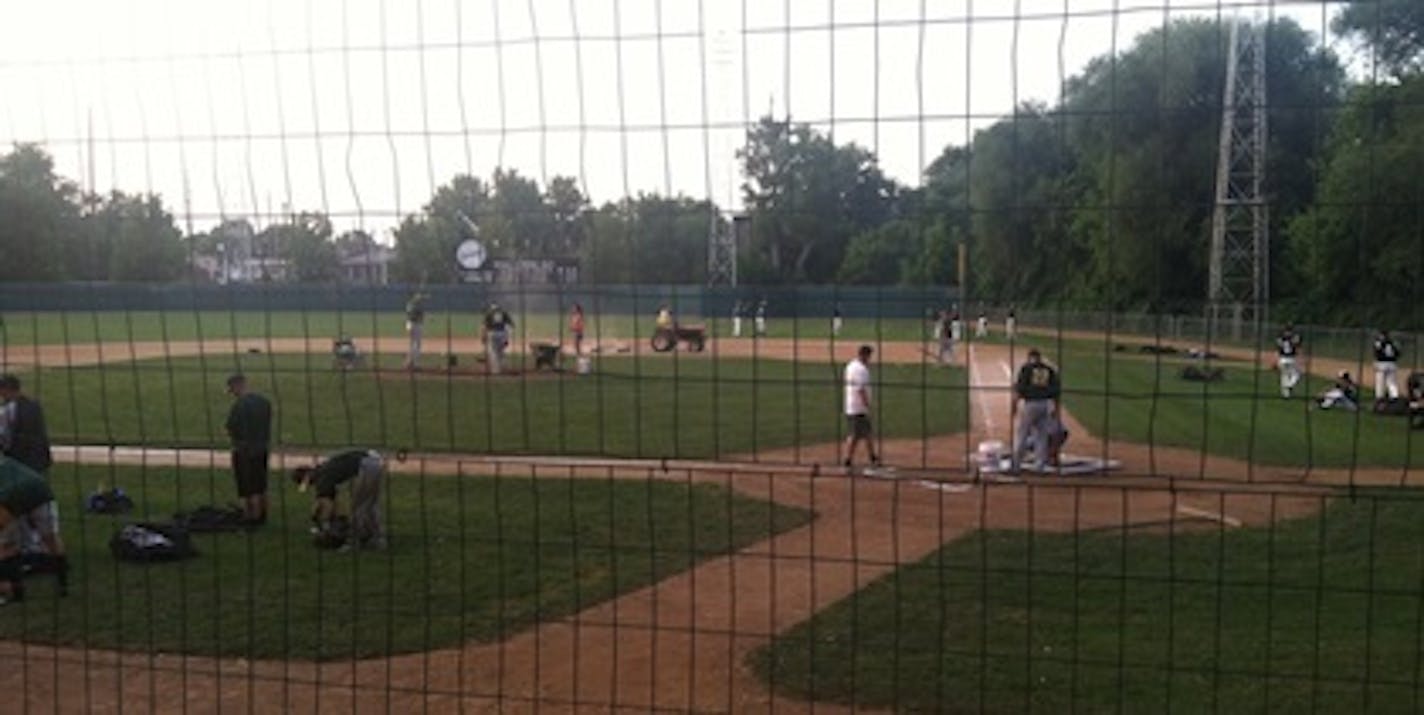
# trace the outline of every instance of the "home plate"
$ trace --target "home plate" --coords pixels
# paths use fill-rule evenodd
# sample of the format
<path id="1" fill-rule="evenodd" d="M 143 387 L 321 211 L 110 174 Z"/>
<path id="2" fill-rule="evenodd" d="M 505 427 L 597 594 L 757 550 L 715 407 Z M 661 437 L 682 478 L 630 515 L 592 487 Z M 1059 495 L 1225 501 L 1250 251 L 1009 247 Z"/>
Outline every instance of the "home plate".
<path id="1" fill-rule="evenodd" d="M 1085 456 L 1064 454 L 1060 456 L 1060 464 L 1038 466 L 1030 460 L 1022 461 L 1018 472 L 1014 472 L 1011 459 L 1004 457 L 987 460 L 980 460 L 973 466 L 980 475 L 1011 479 L 1014 474 L 1027 474 L 1061 476 L 1089 476 L 1102 474 L 1122 468 L 1121 461 Z"/>

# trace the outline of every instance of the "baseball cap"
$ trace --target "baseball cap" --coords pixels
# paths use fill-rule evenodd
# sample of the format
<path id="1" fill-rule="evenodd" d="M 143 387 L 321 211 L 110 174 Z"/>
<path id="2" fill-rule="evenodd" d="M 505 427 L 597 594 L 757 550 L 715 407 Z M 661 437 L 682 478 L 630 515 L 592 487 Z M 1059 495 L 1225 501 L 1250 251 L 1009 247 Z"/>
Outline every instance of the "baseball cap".
<path id="1" fill-rule="evenodd" d="M 241 373 L 233 373 L 227 378 L 225 383 L 228 388 L 231 388 L 238 384 L 245 383 L 245 376 Z"/>

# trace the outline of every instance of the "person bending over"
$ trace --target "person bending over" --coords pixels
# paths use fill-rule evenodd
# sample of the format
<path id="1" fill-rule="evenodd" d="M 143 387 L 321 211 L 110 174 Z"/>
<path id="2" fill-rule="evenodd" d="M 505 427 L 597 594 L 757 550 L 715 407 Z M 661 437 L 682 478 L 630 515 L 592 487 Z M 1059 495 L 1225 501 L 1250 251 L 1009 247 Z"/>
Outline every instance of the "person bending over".
<path id="1" fill-rule="evenodd" d="M 314 500 L 312 510 L 314 533 L 326 532 L 337 513 L 336 501 L 338 486 L 349 482 L 351 486 L 351 529 L 358 546 L 365 548 L 384 548 L 385 541 L 380 510 L 380 497 L 386 469 L 383 457 L 376 450 L 352 449 L 330 455 L 313 466 L 296 467 L 291 474 L 292 480 L 303 493 L 314 486 Z"/>
<path id="2" fill-rule="evenodd" d="M 23 601 L 24 589 L 22 579 L 24 558 L 21 554 L 22 527 L 37 533 L 45 548 L 45 553 L 29 556 L 31 563 L 56 574 L 58 595 L 67 595 L 68 577 L 68 564 L 64 545 L 59 534 L 59 526 L 53 493 L 45 477 L 15 460 L 0 456 L 0 531 L 3 535 L 3 552 L 0 556 L 0 596 L 7 601 Z"/>

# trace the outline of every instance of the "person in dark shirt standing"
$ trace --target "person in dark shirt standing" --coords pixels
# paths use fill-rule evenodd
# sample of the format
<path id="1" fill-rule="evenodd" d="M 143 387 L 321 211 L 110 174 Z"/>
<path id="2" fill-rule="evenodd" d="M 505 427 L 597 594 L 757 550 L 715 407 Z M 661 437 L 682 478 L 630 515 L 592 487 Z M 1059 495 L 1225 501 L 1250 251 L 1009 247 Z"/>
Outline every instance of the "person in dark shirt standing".
<path id="1" fill-rule="evenodd" d="M 409 342 L 407 355 L 403 366 L 409 370 L 418 370 L 423 342 L 423 326 L 425 318 L 425 305 L 426 296 L 420 292 L 416 292 L 410 297 L 405 307 L 406 321 L 405 325 L 408 333 Z"/>
<path id="2" fill-rule="evenodd" d="M 504 357 L 510 341 L 510 333 L 514 325 L 514 321 L 505 310 L 500 307 L 498 303 L 491 303 L 484 316 L 483 331 L 487 347 L 487 361 L 488 371 L 493 374 L 502 374 Z"/>
<path id="3" fill-rule="evenodd" d="M 243 501 L 244 519 L 251 527 L 266 523 L 272 411 L 271 403 L 264 397 L 248 390 L 246 378 L 240 374 L 235 374 L 227 379 L 227 391 L 235 398 L 226 422 L 226 428 L 232 443 L 232 464 L 238 496 Z"/>
<path id="4" fill-rule="evenodd" d="M 380 510 L 380 495 L 386 469 L 383 457 L 376 450 L 352 449 L 330 455 L 313 467 L 297 467 L 290 476 L 302 492 L 315 485 L 315 497 L 312 512 L 312 519 L 317 533 L 327 530 L 336 512 L 335 502 L 339 485 L 351 481 L 351 528 L 358 545 L 363 548 L 384 548 L 385 541 Z"/>
<path id="5" fill-rule="evenodd" d="M 0 403 L 4 403 L 4 454 L 18 461 L 43 476 L 52 464 L 52 454 L 43 409 L 39 403 L 23 393 L 21 382 L 14 374 L 0 375 Z"/>
<path id="6" fill-rule="evenodd" d="M 1397 367 L 1400 351 L 1398 347 L 1392 340 L 1388 330 L 1380 330 L 1373 344 L 1373 349 L 1375 361 L 1375 398 L 1377 403 L 1387 398 L 1392 400 L 1399 398 L 1399 389 L 1397 377 Z"/>
<path id="7" fill-rule="evenodd" d="M 1011 463 L 1013 473 L 1020 469 L 1021 452 L 1032 443 L 1039 470 L 1045 468 L 1049 464 L 1051 442 L 1057 429 L 1060 392 L 1059 378 L 1055 369 L 1043 362 L 1040 352 L 1036 349 L 1030 349 L 1027 361 L 1020 369 L 1014 386 L 1016 397 L 1020 402 L 1018 427 Z"/>

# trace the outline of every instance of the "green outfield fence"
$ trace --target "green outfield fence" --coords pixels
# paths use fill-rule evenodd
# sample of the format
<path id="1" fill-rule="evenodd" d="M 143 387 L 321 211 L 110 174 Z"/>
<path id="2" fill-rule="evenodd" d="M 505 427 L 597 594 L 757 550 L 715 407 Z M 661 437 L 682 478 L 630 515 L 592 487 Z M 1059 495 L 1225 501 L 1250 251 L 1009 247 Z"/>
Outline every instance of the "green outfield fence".
<path id="1" fill-rule="evenodd" d="M 1419 334 L 1424 248 L 1424 73 L 1424 4 L 1409 0 L 1049 0 L 724 3 L 683 0 L 481 0 L 123 3 L 79 0 L 6 6 L 0 56 L 0 424 L 0 713 L 977 713 L 1420 712 L 1424 707 L 1424 385 Z M 1360 316 L 1354 325 L 1295 324 L 1302 343 L 1293 365 L 1275 354 L 1281 322 L 1295 316 Z M 1373 357 L 1378 316 L 1395 317 L 1396 374 Z M 501 357 L 482 328 L 493 303 L 515 321 Z M 233 375 L 272 407 L 234 415 Z M 505 283 L 494 266 L 573 280 Z M 1062 388 L 1053 406 L 1017 396 L 1054 382 Z M 405 306 L 423 295 L 418 352 Z M 665 306 L 677 324 L 674 341 L 655 324 Z M 870 346 L 869 378 L 847 364 Z"/>

